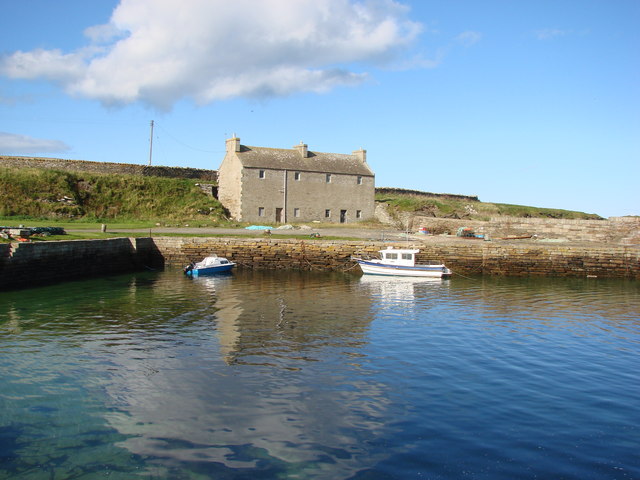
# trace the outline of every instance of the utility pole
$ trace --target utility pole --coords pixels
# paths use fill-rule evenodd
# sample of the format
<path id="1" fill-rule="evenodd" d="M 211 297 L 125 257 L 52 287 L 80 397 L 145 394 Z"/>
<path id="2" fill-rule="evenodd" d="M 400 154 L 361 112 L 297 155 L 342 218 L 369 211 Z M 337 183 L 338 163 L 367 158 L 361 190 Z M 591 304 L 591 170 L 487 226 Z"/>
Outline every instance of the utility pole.
<path id="1" fill-rule="evenodd" d="M 151 120 L 150 125 L 150 140 L 149 159 L 149 166 L 151 166 L 152 162 L 152 156 L 153 140 L 153 136 L 154 122 L 155 121 Z"/>

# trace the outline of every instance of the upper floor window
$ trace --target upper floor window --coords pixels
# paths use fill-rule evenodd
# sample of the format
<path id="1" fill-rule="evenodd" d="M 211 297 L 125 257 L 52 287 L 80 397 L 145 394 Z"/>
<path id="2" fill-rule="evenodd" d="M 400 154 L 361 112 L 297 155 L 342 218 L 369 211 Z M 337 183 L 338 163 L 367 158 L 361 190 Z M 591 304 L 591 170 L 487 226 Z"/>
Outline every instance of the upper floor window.
<path id="1" fill-rule="evenodd" d="M 332 175 L 328 173 L 326 175 L 326 183 L 330 183 L 331 181 L 331 179 Z"/>
<path id="2" fill-rule="evenodd" d="M 295 172 L 294 175 L 294 179 L 297 181 L 299 181 L 301 177 L 301 173 L 299 172 Z"/>
<path id="3" fill-rule="evenodd" d="M 360 185 L 361 185 L 363 181 L 363 177 L 361 176 L 357 176 L 357 184 Z"/>
<path id="4" fill-rule="evenodd" d="M 259 170 L 259 177 L 260 179 L 264 179 L 265 177 L 265 170 L 261 170 L 263 169 Z"/>

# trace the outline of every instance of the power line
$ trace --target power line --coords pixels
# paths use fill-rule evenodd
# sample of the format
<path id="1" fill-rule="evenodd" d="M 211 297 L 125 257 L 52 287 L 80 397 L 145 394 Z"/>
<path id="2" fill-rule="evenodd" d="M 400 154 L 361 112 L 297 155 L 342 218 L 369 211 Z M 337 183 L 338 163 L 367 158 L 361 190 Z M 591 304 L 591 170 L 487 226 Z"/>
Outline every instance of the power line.
<path id="1" fill-rule="evenodd" d="M 206 153 L 221 153 L 225 151 L 226 150 L 210 150 L 194 147 L 178 139 L 166 130 L 162 125 L 158 125 L 156 124 L 163 132 L 176 142 L 182 145 L 183 146 L 195 151 L 205 152 Z"/>

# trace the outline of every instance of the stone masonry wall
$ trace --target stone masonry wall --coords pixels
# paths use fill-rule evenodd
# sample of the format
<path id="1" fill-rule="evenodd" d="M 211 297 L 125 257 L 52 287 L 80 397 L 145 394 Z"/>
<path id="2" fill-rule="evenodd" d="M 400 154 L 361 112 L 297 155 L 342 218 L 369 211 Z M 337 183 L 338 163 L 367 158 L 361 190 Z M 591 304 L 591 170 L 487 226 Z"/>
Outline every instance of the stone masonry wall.
<path id="1" fill-rule="evenodd" d="M 411 231 L 417 231 L 422 227 L 435 234 L 445 233 L 456 234 L 458 227 L 468 227 L 474 229 L 475 233 L 487 235 L 492 239 L 508 237 L 535 235 L 538 239 L 551 239 L 571 241 L 581 241 L 624 244 L 628 245 L 640 243 L 640 217 L 613 217 L 607 220 L 570 220 L 556 219 L 504 217 L 494 218 L 489 221 L 480 221 L 426 217 L 415 216 L 412 220 L 410 227 Z"/>
<path id="2" fill-rule="evenodd" d="M 640 247 L 542 244 L 514 244 L 507 242 L 487 242 L 461 239 L 457 242 L 419 244 L 418 262 L 442 261 L 455 272 L 463 275 L 476 274 L 519 276 L 538 275 L 561 276 L 588 276 L 630 278 L 640 278 Z M 379 242 L 349 241 L 313 241 L 265 239 L 196 238 L 158 237 L 153 241 L 167 263 L 185 265 L 192 261 L 197 261 L 213 253 L 238 263 L 239 268 L 358 271 L 350 256 L 376 256 L 379 250 L 395 244 Z M 401 248 L 405 243 L 398 243 L 396 247 Z"/>
<path id="3" fill-rule="evenodd" d="M 131 272 L 153 265 L 158 266 L 163 262 L 152 240 L 148 238 L 133 239 L 125 238 L 116 238 L 104 240 L 80 240 L 53 242 L 12 243 L 0 244 L 0 290 L 18 288 L 86 277 Z"/>
<path id="4" fill-rule="evenodd" d="M 31 157 L 0 156 L 0 167 L 27 168 L 53 169 L 58 170 L 99 174 L 121 174 L 178 178 L 200 179 L 204 181 L 217 182 L 217 171 L 191 168 L 156 166 L 150 166 L 133 164 L 102 162 L 95 162 L 80 160 L 69 160 L 53 158 Z"/>
<path id="5" fill-rule="evenodd" d="M 266 239 L 155 237 L 154 238 L 87 240 L 0 244 L 0 290 L 25 287 L 86 277 L 130 272 L 167 263 L 180 267 L 214 253 L 238 263 L 238 268 L 266 269 L 285 269 L 352 272 L 359 275 L 359 269 L 350 256 L 376 256 L 379 250 L 395 244 L 389 243 L 361 241 L 314 241 Z M 426 242 L 419 246 L 418 262 L 437 261 L 443 262 L 457 274 L 466 275 L 480 274 L 514 276 L 563 276 L 584 277 L 589 276 L 640 279 L 640 247 L 612 246 L 525 244 L 460 240 L 459 242 Z M 405 243 L 396 243 L 395 247 L 403 247 Z"/>

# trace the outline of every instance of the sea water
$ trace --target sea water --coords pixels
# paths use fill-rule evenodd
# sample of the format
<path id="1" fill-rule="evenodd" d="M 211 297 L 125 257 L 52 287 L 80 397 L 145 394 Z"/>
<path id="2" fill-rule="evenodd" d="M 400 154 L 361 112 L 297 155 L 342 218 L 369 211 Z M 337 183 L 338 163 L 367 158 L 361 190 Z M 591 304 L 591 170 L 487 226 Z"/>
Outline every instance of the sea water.
<path id="1" fill-rule="evenodd" d="M 638 282 L 597 279 L 536 279 L 485 277 L 428 280 L 368 277 L 345 273 L 266 272 L 238 270 L 227 276 L 187 278 L 178 270 L 170 270 L 89 280 L 18 291 L 0 292 L 0 478 L 43 479 L 144 478 L 215 479 L 627 479 L 640 478 L 640 292 Z"/>

